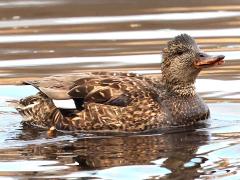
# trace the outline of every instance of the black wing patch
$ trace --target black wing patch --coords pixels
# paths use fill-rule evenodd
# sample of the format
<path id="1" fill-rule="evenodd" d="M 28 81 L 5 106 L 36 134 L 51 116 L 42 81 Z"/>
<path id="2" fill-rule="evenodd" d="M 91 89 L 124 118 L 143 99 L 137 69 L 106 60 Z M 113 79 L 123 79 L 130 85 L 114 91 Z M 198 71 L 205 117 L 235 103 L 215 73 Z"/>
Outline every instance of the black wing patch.
<path id="1" fill-rule="evenodd" d="M 106 104 L 111 105 L 124 107 L 128 106 L 131 102 L 132 100 L 131 96 L 125 95 L 127 94 L 123 94 L 118 97 L 114 99 L 112 99 L 107 102 L 106 103 Z"/>

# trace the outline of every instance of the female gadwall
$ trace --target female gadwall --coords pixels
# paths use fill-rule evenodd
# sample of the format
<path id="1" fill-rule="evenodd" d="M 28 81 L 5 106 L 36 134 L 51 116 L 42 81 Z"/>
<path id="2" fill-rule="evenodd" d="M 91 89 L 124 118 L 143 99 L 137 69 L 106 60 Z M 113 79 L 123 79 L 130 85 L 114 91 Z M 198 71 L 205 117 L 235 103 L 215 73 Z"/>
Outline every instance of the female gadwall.
<path id="1" fill-rule="evenodd" d="M 23 123 L 44 128 L 55 128 L 59 130 L 101 131 L 134 132 L 145 131 L 167 127 L 176 126 L 190 125 L 200 120 L 203 120 L 209 117 L 209 109 L 202 99 L 195 91 L 194 83 L 198 75 L 202 69 L 223 63 L 224 56 L 210 56 L 200 50 L 193 38 L 185 34 L 176 37 L 167 43 L 167 47 L 163 49 L 162 75 L 161 79 L 155 79 L 136 74 L 129 73 L 111 72 L 83 73 L 76 76 L 60 76 L 48 77 L 40 80 L 24 82 L 37 88 L 40 92 L 34 96 L 30 96 L 20 100 L 16 108 L 24 118 Z M 75 108 L 67 109 L 57 107 L 55 101 L 58 100 L 68 100 L 71 99 L 75 102 Z"/>

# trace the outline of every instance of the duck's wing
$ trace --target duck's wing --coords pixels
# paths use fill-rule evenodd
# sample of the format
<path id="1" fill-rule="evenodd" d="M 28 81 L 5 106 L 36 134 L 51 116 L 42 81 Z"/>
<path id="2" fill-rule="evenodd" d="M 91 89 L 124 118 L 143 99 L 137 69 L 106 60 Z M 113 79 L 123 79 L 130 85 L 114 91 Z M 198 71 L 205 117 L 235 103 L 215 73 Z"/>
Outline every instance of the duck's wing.
<path id="1" fill-rule="evenodd" d="M 28 81 L 24 81 L 23 84 L 27 85 L 31 85 L 38 89 L 40 91 L 45 94 L 50 98 L 54 100 L 62 100 L 71 99 L 71 98 L 68 94 L 68 92 L 72 87 L 74 85 L 74 81 L 75 81 L 81 77 L 85 77 L 90 76 L 87 74 L 80 74 L 76 75 L 58 76 L 52 76 L 44 78 L 38 80 Z"/>
<path id="2" fill-rule="evenodd" d="M 46 95 L 51 99 L 56 100 L 65 100 L 73 98 L 69 95 L 69 91 L 74 87 L 82 83 L 82 85 L 89 80 L 106 78 L 111 77 L 134 77 L 138 75 L 132 73 L 112 72 L 91 72 L 89 73 L 80 73 L 73 75 L 59 75 L 42 78 L 38 80 L 26 81 L 25 81 L 21 84 L 27 85 L 31 85 L 33 86 Z M 85 85 L 88 86 L 90 85 Z"/>
<path id="3" fill-rule="evenodd" d="M 88 77 L 84 77 L 80 78 L 74 82 L 75 86 L 67 94 L 76 100 L 79 99 L 78 98 L 82 100 L 83 98 L 85 103 L 99 103 L 117 106 L 127 106 L 131 101 L 133 97 L 134 91 L 138 91 L 148 85 L 143 79 L 143 77 L 134 74 L 122 73 L 108 74 L 104 73 L 102 74 L 98 73 Z"/>
<path id="4" fill-rule="evenodd" d="M 122 74 L 123 75 L 104 75 L 102 76 L 98 75 L 96 79 L 94 76 L 86 78 L 81 78 L 76 81 L 74 86 L 68 93 L 74 100 L 82 103 L 82 109 L 72 117 L 71 122 L 78 129 L 85 130 L 89 129 L 94 130 L 102 130 L 133 131 L 139 130 L 145 128 L 144 122 L 140 121 L 146 121 L 148 115 L 153 118 L 157 116 L 157 112 L 162 111 L 157 102 L 158 94 L 151 79 L 146 78 L 142 76 L 130 76 Z"/>

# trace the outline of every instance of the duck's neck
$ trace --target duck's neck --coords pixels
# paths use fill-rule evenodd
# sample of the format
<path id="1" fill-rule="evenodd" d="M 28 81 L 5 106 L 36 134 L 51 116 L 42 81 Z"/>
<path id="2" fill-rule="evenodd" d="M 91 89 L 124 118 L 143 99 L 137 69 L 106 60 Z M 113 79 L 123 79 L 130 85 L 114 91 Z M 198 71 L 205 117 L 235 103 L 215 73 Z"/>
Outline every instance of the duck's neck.
<path id="1" fill-rule="evenodd" d="M 162 74 L 162 81 L 164 84 L 166 91 L 167 94 L 171 95 L 184 97 L 189 96 L 194 96 L 196 95 L 195 86 L 195 82 L 196 78 L 200 71 L 198 70 L 194 71 L 188 70 L 186 68 L 186 70 L 191 72 L 192 73 L 187 72 L 189 73 L 184 74 L 184 71 L 181 71 L 177 73 L 174 73 L 179 69 L 168 67 L 171 65 L 167 64 L 170 61 L 166 59 L 165 59 L 162 64 L 161 66 Z"/>
<path id="2" fill-rule="evenodd" d="M 192 83 L 181 82 L 177 81 L 170 81 L 172 82 L 166 81 L 165 77 L 163 80 L 163 81 L 166 88 L 166 92 L 171 95 L 184 97 L 188 96 L 192 96 L 196 95 L 196 92 L 194 83 L 190 82 Z"/>
<path id="3" fill-rule="evenodd" d="M 195 87 L 193 84 L 178 85 L 174 85 L 174 86 L 166 84 L 166 88 L 168 92 L 166 92 L 173 95 L 182 96 L 180 97 L 189 96 L 194 96 L 196 94 Z"/>

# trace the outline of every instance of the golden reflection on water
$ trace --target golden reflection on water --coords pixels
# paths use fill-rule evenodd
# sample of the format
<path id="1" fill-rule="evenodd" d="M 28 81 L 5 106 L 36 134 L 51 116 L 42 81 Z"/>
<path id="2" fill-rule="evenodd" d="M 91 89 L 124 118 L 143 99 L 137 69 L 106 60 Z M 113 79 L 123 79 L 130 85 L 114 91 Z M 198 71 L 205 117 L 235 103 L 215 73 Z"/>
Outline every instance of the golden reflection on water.
<path id="1" fill-rule="evenodd" d="M 48 138 L 45 131 L 23 128 L 20 124 L 21 118 L 12 107 L 7 106 L 6 100 L 19 98 L 33 92 L 29 87 L 17 86 L 0 86 L 0 118 L 1 122 L 0 131 L 0 176 L 8 177 L 27 178 L 32 176 L 49 178 L 76 177 L 117 179 L 150 178 L 159 178 L 163 176 L 167 179 L 183 179 L 224 177 L 237 178 L 239 171 L 239 116 L 240 62 L 239 58 L 240 42 L 240 3 L 234 0 L 202 1 L 173 0 L 169 1 L 143 0 L 121 0 L 117 1 L 107 0 L 98 1 L 54 0 L 1 0 L 0 5 L 0 84 L 17 84 L 21 81 L 49 75 L 76 73 L 86 71 L 113 70 L 128 71 L 142 73 L 148 76 L 160 76 L 160 70 L 161 52 L 170 38 L 181 33 L 187 33 L 194 36 L 202 49 L 212 54 L 222 54 L 226 56 L 226 62 L 224 66 L 209 69 L 201 73 L 196 84 L 198 91 L 209 104 L 212 114 L 212 119 L 195 127 L 140 136 L 100 136 L 77 134 L 61 134 L 56 137 Z"/>

